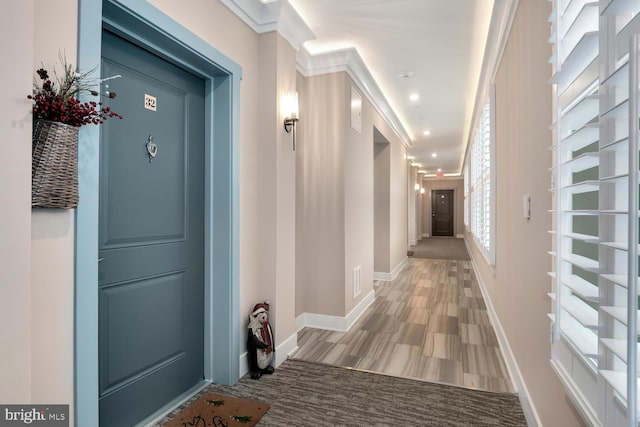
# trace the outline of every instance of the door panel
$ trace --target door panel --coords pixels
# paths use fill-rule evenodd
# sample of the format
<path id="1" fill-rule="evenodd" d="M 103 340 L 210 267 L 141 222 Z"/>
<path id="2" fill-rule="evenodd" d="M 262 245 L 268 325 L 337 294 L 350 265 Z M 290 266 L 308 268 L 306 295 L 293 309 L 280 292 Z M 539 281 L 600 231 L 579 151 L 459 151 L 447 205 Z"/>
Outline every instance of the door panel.
<path id="1" fill-rule="evenodd" d="M 173 88 L 162 82 L 154 81 L 127 66 L 122 66 L 105 57 L 103 64 L 103 75 L 114 75 L 126 73 L 127 81 L 113 81 L 126 88 L 117 95 L 118 105 L 134 106 L 133 116 L 128 115 L 126 121 L 135 120 L 135 126 L 106 126 L 102 137 L 110 143 L 104 145 L 102 153 L 107 164 L 110 159 L 117 159 L 119 167 L 115 170 L 106 170 L 100 175 L 107 188 L 101 195 L 104 201 L 101 214 L 109 220 L 101 223 L 101 247 L 106 248 L 156 243 L 162 241 L 186 238 L 187 184 L 186 144 L 185 125 L 190 93 L 183 89 Z M 146 91 L 153 93 L 160 104 L 155 112 L 142 108 Z M 141 162 L 147 159 L 146 145 L 150 134 L 158 148 L 157 157 L 150 162 Z M 163 215 L 145 215 L 146 212 L 162 212 Z M 162 192 L 162 197 L 157 197 L 158 192 Z M 132 174 L 137 179 L 131 180 Z"/>
<path id="2" fill-rule="evenodd" d="M 181 322 L 184 315 L 182 309 L 184 304 L 185 272 L 179 272 L 124 283 L 104 288 L 102 292 L 104 307 L 105 324 L 110 325 L 105 337 L 107 355 L 106 390 L 142 372 L 154 369 L 178 355 L 184 355 L 182 340 Z M 154 303 L 154 310 L 147 313 L 141 318 L 139 308 L 143 306 L 152 299 Z"/>
<path id="3" fill-rule="evenodd" d="M 432 236 L 453 236 L 453 190 L 433 190 L 431 203 L 432 209 Z"/>
<path id="4" fill-rule="evenodd" d="M 102 77 L 123 76 L 109 81 L 109 89 L 118 95 L 108 103 L 124 116 L 123 120 L 110 119 L 102 126 L 100 168 L 99 285 L 100 426 L 122 426 L 134 424 L 203 379 L 204 268 L 204 81 L 156 56 L 106 31 L 103 35 Z M 147 149 L 150 134 L 158 155 L 150 162 Z M 156 97 L 156 111 L 145 108 L 145 95 Z"/>

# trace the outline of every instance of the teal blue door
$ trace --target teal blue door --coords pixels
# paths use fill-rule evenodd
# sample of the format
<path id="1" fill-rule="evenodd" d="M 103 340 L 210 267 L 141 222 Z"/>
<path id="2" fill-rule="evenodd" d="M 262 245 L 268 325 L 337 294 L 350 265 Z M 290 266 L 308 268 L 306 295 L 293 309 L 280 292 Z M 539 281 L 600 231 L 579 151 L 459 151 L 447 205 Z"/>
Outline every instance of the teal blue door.
<path id="1" fill-rule="evenodd" d="M 104 30 L 102 45 L 102 77 L 122 76 L 108 81 L 102 90 L 116 92 L 117 98 L 108 100 L 113 109 L 124 116 L 124 120 L 110 119 L 102 126 L 100 150 L 99 309 L 99 390 L 101 426 L 131 426 L 203 379 L 204 331 L 204 81 L 182 69 Z"/>

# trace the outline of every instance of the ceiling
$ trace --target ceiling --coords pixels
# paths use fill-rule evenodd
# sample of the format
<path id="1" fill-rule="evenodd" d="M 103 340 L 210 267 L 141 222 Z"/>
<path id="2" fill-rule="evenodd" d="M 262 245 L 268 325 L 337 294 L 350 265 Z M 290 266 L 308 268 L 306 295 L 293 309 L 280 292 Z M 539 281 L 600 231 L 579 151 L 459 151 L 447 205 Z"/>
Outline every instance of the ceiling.
<path id="1" fill-rule="evenodd" d="M 430 174 L 436 174 L 440 168 L 444 174 L 460 174 L 477 92 L 493 7 L 495 0 L 289 0 L 317 38 L 305 42 L 304 46 L 312 55 L 352 47 L 356 49 L 412 141 L 409 153 Z M 418 100 L 411 100 L 411 94 L 417 94 Z"/>

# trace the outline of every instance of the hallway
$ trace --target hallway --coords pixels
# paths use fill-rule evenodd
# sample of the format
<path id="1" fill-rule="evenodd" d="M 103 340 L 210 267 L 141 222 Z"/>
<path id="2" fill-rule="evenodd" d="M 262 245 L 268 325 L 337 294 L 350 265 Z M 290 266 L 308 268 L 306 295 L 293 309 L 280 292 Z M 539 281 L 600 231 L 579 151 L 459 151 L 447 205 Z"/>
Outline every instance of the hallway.
<path id="1" fill-rule="evenodd" d="M 627 125 L 637 122 L 636 60 L 640 50 L 629 48 L 640 31 L 640 0 L 495 1 L 375 0 L 354 1 L 272 0 L 137 1 L 125 0 L 8 0 L 3 19 L 7 90 L 3 97 L 5 154 L 0 161 L 0 199 L 6 207 L 2 222 L 0 316 L 3 347 L 0 368 L 0 402 L 7 404 L 68 404 L 70 426 L 98 426 L 100 413 L 101 357 L 105 333 L 99 318 L 105 299 L 99 283 L 113 258 L 100 255 L 100 244 L 126 249 L 187 238 L 184 217 L 194 211 L 173 203 L 174 221 L 164 224 L 154 215 L 140 227 L 121 214 L 127 233 L 109 240 L 100 175 L 111 148 L 100 139 L 109 130 L 99 125 L 82 127 L 77 144 L 78 209 L 56 210 L 32 208 L 33 148 L 32 92 L 38 68 L 60 69 L 61 52 L 80 74 L 94 69 L 96 80 L 107 78 L 96 91 L 109 106 L 133 96 L 136 113 L 118 121 L 121 125 L 164 114 L 167 97 L 181 96 L 170 83 L 158 94 L 108 72 L 101 46 L 104 28 L 205 82 L 204 144 L 203 228 L 203 326 L 182 333 L 202 336 L 205 359 L 197 379 L 233 384 L 248 372 L 247 326 L 255 304 L 270 301 L 275 369 L 296 358 L 390 374 L 373 376 L 431 386 L 429 381 L 450 384 L 457 393 L 469 388 L 516 392 L 529 426 L 629 425 L 638 419 L 637 349 L 637 275 L 638 225 L 633 216 L 638 176 L 635 153 L 638 134 Z M 182 174 L 153 178 L 163 162 L 172 160 L 183 139 L 157 133 L 158 158 L 149 162 L 149 130 L 120 140 L 140 147 L 129 160 L 151 182 L 130 200 L 164 202 L 167 189 L 185 190 Z M 178 310 L 152 309 L 148 297 L 146 311 L 169 314 L 152 325 L 165 332 L 147 336 L 152 345 L 139 345 L 115 354 L 141 379 L 182 351 Z M 465 238 L 471 260 L 424 258 L 416 242 L 433 234 L 433 193 L 454 189 L 453 239 Z M 183 274 L 171 268 L 166 276 L 140 274 L 157 282 Z M 145 262 L 169 267 L 165 260 L 150 256 Z M 181 296 L 178 281 L 170 290 Z M 408 248 L 416 252 L 406 265 Z M 120 89 L 135 85 L 136 93 Z"/>
<path id="2" fill-rule="evenodd" d="M 270 409 L 258 425 L 320 426 L 357 425 L 465 426 L 522 426 L 526 424 L 520 401 L 513 386 L 470 260 L 409 258 L 409 262 L 394 281 L 375 281 L 375 300 L 346 333 L 321 329 L 305 328 L 298 333 L 299 349 L 271 375 L 265 375 L 257 382 L 246 375 L 237 383 L 231 386 L 211 384 L 153 425 L 158 427 L 180 416 L 180 412 L 208 391 L 269 403 Z M 445 243 L 432 253 L 443 258 L 451 258 L 462 253 L 461 249 Z M 436 246 L 438 241 L 425 240 L 421 244 Z M 375 404 L 371 406 L 372 390 L 376 390 Z"/>
<path id="3" fill-rule="evenodd" d="M 376 281 L 375 286 L 376 300 L 347 333 L 307 328 L 300 330 L 298 338 L 299 349 L 292 358 L 381 373 L 400 377 L 513 394 L 514 389 L 470 261 L 409 258 L 408 264 L 396 279 L 390 282 Z"/>

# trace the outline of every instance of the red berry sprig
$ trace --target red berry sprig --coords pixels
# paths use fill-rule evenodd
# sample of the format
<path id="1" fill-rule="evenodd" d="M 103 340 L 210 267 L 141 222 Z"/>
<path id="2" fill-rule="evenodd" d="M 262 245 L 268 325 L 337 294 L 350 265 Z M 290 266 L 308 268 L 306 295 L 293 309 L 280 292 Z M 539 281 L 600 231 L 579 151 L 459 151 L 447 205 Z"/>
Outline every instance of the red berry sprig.
<path id="1" fill-rule="evenodd" d="M 88 124 L 102 124 L 109 118 L 117 117 L 122 120 L 123 116 L 111 110 L 110 106 L 106 106 L 101 102 L 80 102 L 75 96 L 81 92 L 86 91 L 97 97 L 98 92 L 88 89 L 86 85 L 82 80 L 87 75 L 77 74 L 65 62 L 65 78 L 58 83 L 58 88 L 50 79 L 47 71 L 43 68 L 37 70 L 37 74 L 43 82 L 41 86 L 34 84 L 34 94 L 26 97 L 34 101 L 32 112 L 34 120 L 41 119 L 59 122 L 78 127 Z M 109 92 L 109 98 L 115 98 L 115 92 Z"/>

